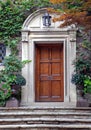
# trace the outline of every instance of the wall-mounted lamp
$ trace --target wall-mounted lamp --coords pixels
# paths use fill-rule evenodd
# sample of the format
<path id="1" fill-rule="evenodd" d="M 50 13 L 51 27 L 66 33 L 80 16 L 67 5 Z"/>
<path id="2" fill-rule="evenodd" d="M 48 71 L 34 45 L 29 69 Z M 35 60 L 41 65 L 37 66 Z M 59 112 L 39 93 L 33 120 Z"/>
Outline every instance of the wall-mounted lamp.
<path id="1" fill-rule="evenodd" d="M 42 17 L 43 21 L 43 25 L 49 27 L 51 24 L 51 17 L 47 11 Z"/>

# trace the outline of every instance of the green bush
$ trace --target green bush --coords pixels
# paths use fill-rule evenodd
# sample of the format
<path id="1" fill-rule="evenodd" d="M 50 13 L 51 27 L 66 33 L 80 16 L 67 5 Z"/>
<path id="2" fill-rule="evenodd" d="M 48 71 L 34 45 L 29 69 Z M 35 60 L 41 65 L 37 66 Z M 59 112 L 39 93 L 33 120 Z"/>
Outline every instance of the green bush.
<path id="1" fill-rule="evenodd" d="M 16 85 L 18 87 L 22 86 L 26 84 L 26 80 L 25 79 L 21 74 L 21 70 L 24 66 L 25 64 L 30 62 L 29 60 L 23 61 L 20 60 L 17 56 L 13 55 L 11 55 L 7 56 L 4 60 L 4 69 L 0 71 L 0 83 L 1 87 L 0 88 L 1 88 L 0 95 L 0 100 L 2 105 L 4 105 L 6 100 L 10 97 L 11 97 L 12 93 L 11 87 L 12 85 Z"/>
<path id="2" fill-rule="evenodd" d="M 75 71 L 74 69 L 74 74 L 72 76 L 71 82 L 76 85 L 78 89 L 83 89 L 84 93 L 91 93 L 91 83 L 90 85 L 91 81 L 91 53 L 88 49 L 88 44 L 87 47 L 85 43 L 85 50 L 83 46 L 82 45 L 83 49 L 83 54 L 82 52 L 78 53 L 76 54 L 78 54 L 76 60 L 74 61 Z M 89 48 L 90 50 L 90 45 Z"/>
<path id="3" fill-rule="evenodd" d="M 84 74 L 76 73 L 72 75 L 72 80 L 71 80 L 73 84 L 81 86 L 84 85 L 83 82 L 85 78 Z"/>
<path id="4" fill-rule="evenodd" d="M 84 81 L 84 93 L 90 93 L 91 95 L 91 77 L 90 77 L 86 75 Z"/>

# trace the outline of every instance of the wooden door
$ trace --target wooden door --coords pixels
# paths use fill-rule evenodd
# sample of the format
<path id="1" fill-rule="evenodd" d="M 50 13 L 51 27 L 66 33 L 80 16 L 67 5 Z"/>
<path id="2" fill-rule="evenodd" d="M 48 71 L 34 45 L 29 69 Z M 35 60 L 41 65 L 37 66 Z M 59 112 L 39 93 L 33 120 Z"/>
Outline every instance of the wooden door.
<path id="1" fill-rule="evenodd" d="M 63 73 L 64 73 L 63 62 L 63 44 L 53 44 L 47 45 L 49 44 L 43 45 L 39 44 L 37 45 L 36 46 L 36 57 L 35 55 L 36 61 L 36 66 L 35 75 L 36 79 L 35 88 L 36 91 L 35 96 L 36 101 L 41 101 L 46 102 L 44 101 L 54 102 L 63 101 L 64 99 L 64 81 L 63 76 L 64 78 Z"/>

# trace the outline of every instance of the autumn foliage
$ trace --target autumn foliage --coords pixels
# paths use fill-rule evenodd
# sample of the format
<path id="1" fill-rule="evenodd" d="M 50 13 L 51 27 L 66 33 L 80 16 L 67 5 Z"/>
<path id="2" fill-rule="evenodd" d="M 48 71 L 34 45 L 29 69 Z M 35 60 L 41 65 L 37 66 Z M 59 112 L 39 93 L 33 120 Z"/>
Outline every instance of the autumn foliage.
<path id="1" fill-rule="evenodd" d="M 61 3 L 66 2 L 66 0 L 50 0 L 50 2 L 54 4 L 58 4 Z"/>
<path id="2" fill-rule="evenodd" d="M 86 30 L 91 30 L 91 0 L 50 0 L 50 1 L 53 5 L 54 3 L 55 10 L 57 10 L 57 5 L 59 5 L 60 14 L 59 16 L 54 18 L 53 20 L 54 22 L 59 21 L 64 21 L 63 24 L 60 25 L 60 27 L 69 26 L 67 25 L 75 24 L 76 26 L 80 26 L 85 27 Z M 53 11 L 54 9 L 50 9 L 48 10 Z"/>

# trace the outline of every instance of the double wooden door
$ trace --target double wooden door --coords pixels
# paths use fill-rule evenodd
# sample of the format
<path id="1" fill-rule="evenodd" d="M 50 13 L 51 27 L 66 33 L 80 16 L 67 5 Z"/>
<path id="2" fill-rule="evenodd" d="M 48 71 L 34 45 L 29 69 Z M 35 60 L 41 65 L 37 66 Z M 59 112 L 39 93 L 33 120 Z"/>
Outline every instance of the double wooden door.
<path id="1" fill-rule="evenodd" d="M 61 101 L 61 103 L 64 99 L 64 81 L 63 76 L 64 78 L 63 73 L 64 73 L 63 62 L 63 44 L 36 44 L 36 53 L 35 57 L 36 61 L 35 72 L 35 77 L 36 81 L 35 86 L 35 97 L 36 101 L 49 102 L 57 102 Z"/>

